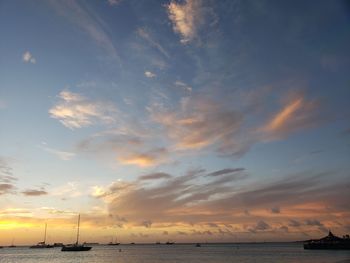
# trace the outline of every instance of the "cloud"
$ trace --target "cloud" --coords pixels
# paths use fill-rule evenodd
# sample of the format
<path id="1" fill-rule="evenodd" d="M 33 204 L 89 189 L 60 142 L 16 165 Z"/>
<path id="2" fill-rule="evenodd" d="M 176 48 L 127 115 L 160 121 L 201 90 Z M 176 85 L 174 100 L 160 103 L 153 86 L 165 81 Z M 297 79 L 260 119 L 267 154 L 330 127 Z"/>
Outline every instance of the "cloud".
<path id="1" fill-rule="evenodd" d="M 58 14 L 66 18 L 79 27 L 92 39 L 94 40 L 97 45 L 107 52 L 109 57 L 120 61 L 120 59 L 114 44 L 108 33 L 108 29 L 106 25 L 102 19 L 92 10 L 87 8 L 82 4 L 77 1 L 63 0 L 59 1 L 53 0 L 48 1 Z M 115 1 L 111 0 L 108 4 L 116 4 L 121 1 Z"/>
<path id="2" fill-rule="evenodd" d="M 154 47 L 161 53 L 166 57 L 168 58 L 170 57 L 168 53 L 163 47 L 163 46 L 158 43 L 151 35 L 149 31 L 145 28 L 140 28 L 137 30 L 137 34 L 145 40 L 152 46 Z"/>
<path id="3" fill-rule="evenodd" d="M 33 213 L 30 210 L 21 208 L 8 208 L 6 209 L 0 210 L 0 215 L 4 215 L 21 216 L 31 214 Z"/>
<path id="4" fill-rule="evenodd" d="M 98 123 L 110 124 L 114 122 L 117 111 L 116 107 L 112 104 L 107 102 L 94 102 L 90 101 L 86 98 L 79 94 L 64 90 L 59 95 L 59 101 L 56 106 L 52 107 L 49 111 L 51 117 L 57 119 L 65 126 L 71 129 L 81 128 L 92 125 Z"/>
<path id="5" fill-rule="evenodd" d="M 246 151 L 246 144 L 240 141 L 238 137 L 243 120 L 243 116 L 240 112 L 229 109 L 209 98 L 197 97 L 187 97 L 182 99 L 177 110 L 171 108 L 167 109 L 156 105 L 148 109 L 153 120 L 163 126 L 168 137 L 171 141 L 175 143 L 175 149 L 180 150 L 195 150 L 214 145 L 218 151 L 234 155 L 238 155 Z"/>
<path id="6" fill-rule="evenodd" d="M 42 146 L 39 148 L 41 148 L 47 152 L 48 152 L 55 155 L 56 156 L 60 159 L 66 161 L 70 160 L 74 158 L 76 154 L 71 152 L 62 151 L 47 147 Z"/>
<path id="7" fill-rule="evenodd" d="M 0 183 L 0 195 L 8 194 L 9 193 L 13 193 L 15 189 L 15 186 L 11 184 L 5 183 Z"/>
<path id="8" fill-rule="evenodd" d="M 279 214 L 280 212 L 280 208 L 278 207 L 273 207 L 272 209 L 271 207 L 271 212 L 275 214 Z"/>
<path id="9" fill-rule="evenodd" d="M 266 230 L 271 229 L 271 226 L 264 221 L 263 220 L 259 220 L 256 225 L 255 227 L 250 229 L 251 232 L 262 231 Z"/>
<path id="10" fill-rule="evenodd" d="M 176 84 L 174 85 L 181 88 L 188 92 L 192 92 L 192 87 L 191 87 L 185 83 L 181 81 L 177 80 L 177 82 L 176 80 L 174 84 Z"/>
<path id="11" fill-rule="evenodd" d="M 112 6 L 114 6 L 119 4 L 123 1 L 121 0 L 107 0 L 108 4 Z"/>
<path id="12" fill-rule="evenodd" d="M 117 160 L 122 164 L 130 165 L 134 165 L 142 167 L 145 167 L 152 166 L 164 161 L 167 154 L 167 150 L 164 148 L 157 148 L 146 152 L 138 153 L 131 153 L 123 154 L 117 157 Z"/>
<path id="13" fill-rule="evenodd" d="M 26 196 L 38 196 L 47 195 L 48 193 L 44 190 L 39 190 L 31 189 L 27 189 L 29 190 L 22 191 L 22 194 Z"/>
<path id="14" fill-rule="evenodd" d="M 300 227 L 302 225 L 299 221 L 292 219 L 291 219 L 288 225 L 291 227 Z"/>
<path id="15" fill-rule="evenodd" d="M 167 179 L 171 178 L 171 175 L 170 175 L 166 173 L 162 173 L 158 172 L 160 173 L 155 173 L 144 175 L 139 177 L 139 180 L 146 180 L 163 179 Z"/>
<path id="16" fill-rule="evenodd" d="M 158 222 L 172 222 L 186 219 L 192 221 L 197 213 L 201 214 L 203 212 L 196 211 L 195 207 L 204 202 L 215 199 L 228 194 L 234 189 L 233 184 L 239 181 L 239 179 L 229 176 L 226 177 L 214 178 L 208 182 L 201 182 L 200 178 L 206 174 L 204 170 L 199 169 L 190 171 L 184 175 L 176 177 L 171 177 L 154 186 L 145 187 L 141 181 L 136 181 L 128 185 L 122 184 L 120 188 L 114 186 L 114 190 L 108 190 L 110 196 L 116 196 L 110 199 L 109 210 L 112 214 L 117 212 L 130 220 L 137 220 L 140 218 L 151 220 L 154 224 Z"/>
<path id="17" fill-rule="evenodd" d="M 172 23 L 173 27 L 173 31 L 180 36 L 180 42 L 183 44 L 187 44 L 195 39 L 200 40 L 200 33 L 205 33 L 210 34 L 214 32 L 209 29 L 217 24 L 218 18 L 214 11 L 214 9 L 210 6 L 211 2 L 210 1 L 196 0 L 185 0 L 180 2 L 173 0 L 166 6 L 168 14 L 168 17 Z"/>
<path id="18" fill-rule="evenodd" d="M 207 176 L 219 176 L 224 175 L 231 174 L 243 171 L 246 169 L 244 168 L 227 168 L 229 169 L 224 169 L 213 172 L 208 174 Z"/>
<path id="19" fill-rule="evenodd" d="M 17 178 L 13 176 L 13 170 L 11 166 L 10 167 L 9 162 L 7 158 L 0 156 L 0 195 L 14 193 L 16 188 L 14 184 L 15 181 L 17 181 Z"/>
<path id="20" fill-rule="evenodd" d="M 202 169 L 191 170 L 180 176 L 173 176 L 151 183 L 138 179 L 131 182 L 117 182 L 100 192 L 99 198 L 101 198 L 107 203 L 110 214 L 115 214 L 128 219 L 129 224 L 140 225 L 140 219 L 152 222 L 152 228 L 157 228 L 166 225 L 173 226 L 186 225 L 190 226 L 197 225 L 207 230 L 210 226 L 222 229 L 224 235 L 230 235 L 221 227 L 232 224 L 232 218 L 235 218 L 235 226 L 229 226 L 241 231 L 258 232 L 267 230 L 272 231 L 281 231 L 281 225 L 299 228 L 304 231 L 323 231 L 320 227 L 325 227 L 313 220 L 314 216 L 327 221 L 330 215 L 346 215 L 349 210 L 349 205 L 346 201 L 349 197 L 348 191 L 349 185 L 344 185 L 344 182 L 327 182 L 327 174 L 289 176 L 278 180 L 257 184 L 253 182 L 244 185 L 243 177 L 236 177 L 229 173 L 225 173 L 219 176 L 207 176 L 214 173 L 221 174 L 223 170 L 229 170 L 234 168 L 228 168 L 208 173 Z M 276 213 L 281 205 L 283 209 L 283 214 L 266 212 L 266 207 L 272 207 Z M 266 223 L 265 219 L 269 217 L 269 223 Z M 244 213 L 249 208 L 250 214 Z M 258 222 L 253 221 L 260 217 Z M 298 223 L 301 221 L 305 222 L 305 224 Z"/>
<path id="21" fill-rule="evenodd" d="M 36 59 L 33 56 L 29 51 L 27 51 L 23 54 L 22 58 L 25 63 L 30 63 L 34 64 L 36 63 Z"/>
<path id="22" fill-rule="evenodd" d="M 305 97 L 299 94 L 294 94 L 288 96 L 285 103 L 280 111 L 275 114 L 267 123 L 263 128 L 267 138 L 270 139 L 276 139 L 283 138 L 299 130 L 311 127 L 320 122 L 320 118 L 318 118 L 316 110 L 317 110 L 320 104 L 316 101 L 307 101 Z"/>
<path id="23" fill-rule="evenodd" d="M 144 227 L 149 228 L 152 226 L 152 221 L 148 220 L 144 221 L 143 220 L 142 224 Z"/>
<path id="24" fill-rule="evenodd" d="M 80 188 L 79 187 L 79 182 L 71 181 L 72 182 L 67 182 L 65 185 L 59 186 L 52 190 L 51 193 L 52 195 L 57 196 L 61 196 L 64 198 L 72 198 L 80 196 L 83 194 Z"/>
<path id="25" fill-rule="evenodd" d="M 156 77 L 156 74 L 149 71 L 145 71 L 144 74 L 147 78 L 152 78 Z"/>
<path id="26" fill-rule="evenodd" d="M 197 33 L 197 30 L 201 23 L 203 19 L 201 11 L 202 1 L 198 0 L 186 0 L 182 3 L 176 3 L 175 1 L 171 1 L 167 7 L 168 15 L 173 25 L 173 30 L 181 36 L 181 43 L 187 43 L 194 39 Z"/>

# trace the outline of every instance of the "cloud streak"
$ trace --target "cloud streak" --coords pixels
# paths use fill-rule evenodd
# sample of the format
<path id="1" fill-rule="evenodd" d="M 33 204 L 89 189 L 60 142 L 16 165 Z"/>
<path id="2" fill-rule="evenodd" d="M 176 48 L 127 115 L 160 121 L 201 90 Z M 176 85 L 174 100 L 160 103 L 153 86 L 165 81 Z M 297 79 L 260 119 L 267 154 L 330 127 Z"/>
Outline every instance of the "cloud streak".
<path id="1" fill-rule="evenodd" d="M 82 29 L 94 42 L 108 53 L 108 56 L 120 62 L 120 59 L 114 44 L 112 40 L 107 32 L 106 25 L 103 20 L 90 10 L 89 10 L 82 4 L 76 1 L 72 1 L 66 0 L 56 1 L 50 0 L 49 2 L 59 15 L 63 16 Z M 109 1 L 110 5 L 116 5 L 121 1 Z"/>
<path id="2" fill-rule="evenodd" d="M 65 126 L 71 129 L 81 128 L 84 127 L 99 123 L 109 124 L 114 122 L 117 111 L 116 107 L 113 104 L 104 102 L 95 102 L 91 101 L 79 94 L 64 90 L 59 95 L 59 101 L 56 106 L 52 107 L 49 111 L 51 117 L 57 119 Z"/>

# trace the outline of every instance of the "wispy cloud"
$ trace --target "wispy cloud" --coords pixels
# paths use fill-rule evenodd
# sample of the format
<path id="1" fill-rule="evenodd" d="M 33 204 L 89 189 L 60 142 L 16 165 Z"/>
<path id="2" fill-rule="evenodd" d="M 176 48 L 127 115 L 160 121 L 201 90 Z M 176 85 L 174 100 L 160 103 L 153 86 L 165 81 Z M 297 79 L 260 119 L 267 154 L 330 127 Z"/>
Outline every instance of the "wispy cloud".
<path id="1" fill-rule="evenodd" d="M 96 44 L 105 50 L 108 54 L 108 56 L 119 61 L 120 59 L 118 53 L 112 40 L 109 36 L 107 26 L 100 17 L 91 10 L 87 9 L 85 5 L 78 2 L 78 1 L 63 0 L 59 1 L 51 0 L 49 2 L 59 15 L 63 16 L 79 27 L 89 36 L 94 40 Z M 121 1 L 113 0 L 109 0 L 108 3 L 114 5 L 118 4 Z"/>
<path id="2" fill-rule="evenodd" d="M 108 4 L 112 6 L 115 6 L 122 2 L 124 0 L 107 0 Z"/>
<path id="3" fill-rule="evenodd" d="M 177 80 L 174 84 L 175 84 L 175 86 L 179 87 L 185 90 L 185 91 L 192 92 L 192 87 L 181 81 Z"/>
<path id="4" fill-rule="evenodd" d="M 27 51 L 23 54 L 22 58 L 25 63 L 30 63 L 35 64 L 36 62 L 36 58 L 34 58 L 32 54 L 28 51 Z"/>
<path id="5" fill-rule="evenodd" d="M 13 193 L 16 188 L 15 187 L 13 184 L 5 183 L 0 183 L 0 195 L 8 194 L 9 193 Z"/>
<path id="6" fill-rule="evenodd" d="M 311 127 L 320 122 L 320 118 L 318 118 L 317 111 L 319 104 L 317 101 L 308 101 L 303 95 L 299 94 L 289 95 L 286 100 L 281 110 L 274 115 L 263 128 L 263 130 L 268 138 L 273 139 L 283 138 L 296 131 L 310 127 Z"/>
<path id="7" fill-rule="evenodd" d="M 178 111 L 172 109 L 156 108 L 149 108 L 150 113 L 154 121 L 158 123 L 164 127 L 166 132 L 170 139 L 174 141 L 177 149 L 200 149 L 216 143 L 218 146 L 227 144 L 227 143 L 231 137 L 238 133 L 243 119 L 241 113 L 233 110 L 227 109 L 221 105 L 218 104 L 210 99 L 202 98 L 184 98 L 180 103 Z"/>
<path id="8" fill-rule="evenodd" d="M 53 189 L 52 188 L 51 194 L 57 196 L 61 196 L 64 198 L 72 198 L 80 196 L 83 194 L 80 188 L 79 187 L 79 183 L 74 181 L 72 181 L 65 184 L 66 185 L 59 186 Z"/>
<path id="9" fill-rule="evenodd" d="M 117 109 L 113 104 L 106 102 L 95 102 L 91 101 L 79 94 L 64 90 L 59 95 L 60 100 L 57 105 L 50 109 L 49 112 L 52 118 L 58 119 L 63 125 L 71 129 L 80 128 L 92 125 L 98 123 L 103 123 L 107 124 L 112 123 L 115 121 L 114 115 L 116 115 Z"/>
<path id="10" fill-rule="evenodd" d="M 13 176 L 13 170 L 8 161 L 7 158 L 0 156 L 0 195 L 8 194 L 10 193 L 14 193 L 16 189 L 14 182 L 17 181 L 17 178 Z"/>
<path id="11" fill-rule="evenodd" d="M 140 180 L 148 180 L 163 179 L 167 179 L 171 178 L 171 175 L 166 173 L 158 172 L 159 173 L 155 173 L 144 175 L 139 177 Z"/>
<path id="12" fill-rule="evenodd" d="M 63 151 L 55 149 L 45 146 L 40 146 L 43 150 L 56 156 L 60 159 L 66 161 L 73 159 L 76 155 L 75 153 L 71 152 Z"/>
<path id="13" fill-rule="evenodd" d="M 166 57 L 168 58 L 170 57 L 168 53 L 163 47 L 162 45 L 157 42 L 154 38 L 153 36 L 152 38 L 150 31 L 145 28 L 140 28 L 137 30 L 137 34 L 145 40 L 152 46 L 154 47 L 161 53 Z"/>
<path id="14" fill-rule="evenodd" d="M 47 195 L 48 193 L 43 189 L 38 190 L 36 189 L 29 189 L 22 191 L 22 194 L 26 196 L 38 196 Z"/>

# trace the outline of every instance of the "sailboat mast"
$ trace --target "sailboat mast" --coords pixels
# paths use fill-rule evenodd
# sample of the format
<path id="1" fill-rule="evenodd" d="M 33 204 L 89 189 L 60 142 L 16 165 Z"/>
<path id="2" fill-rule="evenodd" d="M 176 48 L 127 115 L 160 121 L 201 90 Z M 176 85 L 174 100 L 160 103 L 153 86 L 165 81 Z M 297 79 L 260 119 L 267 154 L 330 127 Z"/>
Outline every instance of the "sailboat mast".
<path id="1" fill-rule="evenodd" d="M 80 221 L 80 215 L 79 213 L 78 219 L 78 223 L 77 236 L 76 244 L 78 244 L 79 236 Z"/>
<path id="2" fill-rule="evenodd" d="M 46 243 L 46 239 L 47 227 L 47 223 L 45 223 L 45 227 L 44 238 L 44 245 Z"/>

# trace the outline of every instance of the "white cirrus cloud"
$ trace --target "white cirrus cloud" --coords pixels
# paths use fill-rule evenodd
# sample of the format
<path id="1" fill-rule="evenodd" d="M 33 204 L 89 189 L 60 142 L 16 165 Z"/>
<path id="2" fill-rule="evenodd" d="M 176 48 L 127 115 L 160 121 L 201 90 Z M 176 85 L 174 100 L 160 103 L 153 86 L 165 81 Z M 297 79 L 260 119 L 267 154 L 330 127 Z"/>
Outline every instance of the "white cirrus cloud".
<path id="1" fill-rule="evenodd" d="M 154 47 L 165 56 L 168 58 L 170 57 L 168 53 L 163 47 L 163 46 L 154 39 L 151 35 L 149 31 L 145 28 L 140 28 L 137 30 L 137 34 L 142 38 L 147 41 L 150 45 Z"/>
<path id="2" fill-rule="evenodd" d="M 65 90 L 59 93 L 59 102 L 53 107 L 49 111 L 51 117 L 57 119 L 65 126 L 71 129 L 81 128 L 84 127 L 99 123 L 109 124 L 115 121 L 114 115 L 116 115 L 117 109 L 113 104 L 106 102 L 94 102 L 77 93 L 75 93 Z"/>
<path id="3" fill-rule="evenodd" d="M 34 58 L 32 54 L 28 51 L 27 51 L 23 54 L 22 58 L 25 63 L 30 63 L 35 64 L 36 62 L 36 58 Z"/>
<path id="4" fill-rule="evenodd" d="M 71 152 L 63 151 L 55 149 L 45 146 L 44 146 L 39 147 L 43 149 L 43 150 L 56 156 L 60 159 L 66 161 L 73 159 L 76 155 L 75 153 Z"/>

